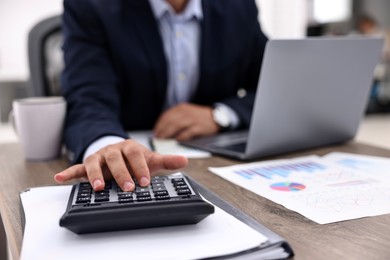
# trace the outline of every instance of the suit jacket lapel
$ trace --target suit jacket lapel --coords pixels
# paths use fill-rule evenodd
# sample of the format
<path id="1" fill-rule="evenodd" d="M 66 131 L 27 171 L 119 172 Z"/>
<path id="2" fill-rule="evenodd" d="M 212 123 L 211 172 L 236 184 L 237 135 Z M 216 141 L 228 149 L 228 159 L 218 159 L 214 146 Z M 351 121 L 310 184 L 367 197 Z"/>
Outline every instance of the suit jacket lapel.
<path id="1" fill-rule="evenodd" d="M 166 94 L 167 82 L 167 64 L 164 52 L 163 45 L 158 26 L 148 0 L 127 0 L 122 2 L 126 11 L 125 12 L 127 17 L 133 17 L 133 19 L 124 19 L 128 22 L 133 23 L 128 25 L 128 28 L 134 28 L 136 29 L 141 41 L 148 60 L 154 74 L 155 78 L 155 83 L 158 89 L 159 101 L 161 100 L 161 107 L 163 106 Z M 132 6 L 129 8 L 125 7 L 127 5 Z"/>
<path id="2" fill-rule="evenodd" d="M 212 1 L 202 0 L 203 18 L 201 26 L 201 32 L 200 55 L 200 66 L 199 81 L 196 93 L 193 100 L 198 103 L 207 103 L 207 97 L 210 96 L 208 91 L 208 87 L 210 86 L 212 78 L 210 76 L 212 73 L 213 68 L 217 68 L 218 60 L 215 53 L 212 52 L 219 49 L 214 46 L 222 46 L 219 37 L 216 33 L 219 29 L 218 21 L 220 17 L 220 12 L 217 7 L 214 3 L 217 1 Z"/>

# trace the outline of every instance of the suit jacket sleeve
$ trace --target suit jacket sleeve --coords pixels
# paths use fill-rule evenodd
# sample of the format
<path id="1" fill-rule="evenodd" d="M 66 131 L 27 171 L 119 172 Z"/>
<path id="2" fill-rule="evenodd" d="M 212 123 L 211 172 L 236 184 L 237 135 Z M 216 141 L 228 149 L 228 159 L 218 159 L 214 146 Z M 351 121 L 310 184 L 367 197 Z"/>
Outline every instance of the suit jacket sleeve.
<path id="1" fill-rule="evenodd" d="M 239 0 L 209 1 L 203 0 L 204 20 L 202 31 L 201 60 L 199 86 L 193 102 L 198 104 L 209 105 L 219 102 L 231 107 L 239 116 L 241 123 L 241 128 L 248 128 L 250 122 L 263 54 L 267 39 L 261 30 L 258 18 L 258 11 L 254 0 Z M 247 93 L 245 97 L 239 97 L 236 92 L 240 89 L 245 89 Z"/>
<path id="2" fill-rule="evenodd" d="M 251 32 L 252 38 L 251 43 L 247 51 L 246 59 L 241 68 L 236 68 L 241 70 L 241 88 L 245 89 L 246 93 L 244 97 L 235 96 L 222 100 L 221 102 L 229 106 L 236 112 L 240 119 L 241 123 L 241 128 L 248 128 L 250 124 L 258 83 L 259 76 L 265 47 L 268 40 L 264 33 L 262 31 L 258 19 L 258 12 L 256 7 L 254 1 L 246 1 L 247 5 L 245 6 L 244 13 L 248 21 L 247 26 L 253 28 L 247 30 Z"/>
<path id="3" fill-rule="evenodd" d="M 261 31 L 259 26 L 256 26 L 256 30 L 251 51 L 252 55 L 248 55 L 248 66 L 245 72 L 243 72 L 243 81 L 242 88 L 245 89 L 246 93 L 244 97 L 235 96 L 221 101 L 223 103 L 227 105 L 233 109 L 237 114 L 240 119 L 241 128 L 248 128 L 250 124 L 252 113 L 254 106 L 255 97 L 257 89 L 260 70 L 263 57 L 263 53 L 267 39 Z"/>
<path id="4" fill-rule="evenodd" d="M 65 0 L 64 5 L 63 23 L 64 43 L 63 48 L 64 52 L 65 68 L 62 79 L 63 93 L 67 101 L 67 114 L 64 132 L 64 137 L 71 159 L 73 163 L 80 162 L 85 149 L 95 140 L 102 136 L 109 135 L 120 136 L 127 139 L 126 133 L 120 122 L 120 99 L 117 87 L 117 77 L 110 61 L 110 57 L 105 47 L 107 44 L 102 26 L 99 22 L 98 16 L 91 1 Z"/>

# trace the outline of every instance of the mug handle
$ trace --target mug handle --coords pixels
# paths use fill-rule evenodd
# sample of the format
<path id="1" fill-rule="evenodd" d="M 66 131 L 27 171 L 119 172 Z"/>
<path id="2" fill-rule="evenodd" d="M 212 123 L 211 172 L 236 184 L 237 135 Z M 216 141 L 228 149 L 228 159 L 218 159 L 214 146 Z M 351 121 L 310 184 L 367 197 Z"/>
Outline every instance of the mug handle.
<path id="1" fill-rule="evenodd" d="M 18 132 L 16 126 L 15 120 L 15 116 L 13 111 L 12 109 L 9 113 L 8 118 L 8 122 L 11 124 L 14 131 L 18 136 Z"/>

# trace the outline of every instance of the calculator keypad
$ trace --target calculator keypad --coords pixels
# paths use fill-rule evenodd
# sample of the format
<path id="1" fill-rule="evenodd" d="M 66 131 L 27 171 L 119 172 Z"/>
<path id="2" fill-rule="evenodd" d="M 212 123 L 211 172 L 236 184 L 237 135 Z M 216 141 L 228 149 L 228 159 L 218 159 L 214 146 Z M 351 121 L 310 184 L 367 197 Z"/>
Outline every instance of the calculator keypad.
<path id="1" fill-rule="evenodd" d="M 135 179 L 135 189 L 131 192 L 125 192 L 117 185 L 115 181 L 107 182 L 103 190 L 95 192 L 87 181 L 73 185 L 66 211 L 59 221 L 60 227 L 64 227 L 77 234 L 81 234 L 114 231 L 160 227 L 182 225 L 195 224 L 208 216 L 214 212 L 214 206 L 204 200 L 196 190 L 196 186 L 192 187 L 192 182 L 183 173 L 179 172 L 171 175 L 152 177 L 149 186 L 145 187 L 141 187 Z"/>
<path id="2" fill-rule="evenodd" d="M 131 192 L 124 192 L 114 181 L 106 183 L 104 190 L 96 192 L 92 189 L 91 185 L 87 182 L 83 182 L 77 185 L 76 195 L 73 200 L 72 206 L 89 206 L 105 204 L 105 205 L 112 204 L 123 204 L 149 202 L 154 201 L 154 202 L 174 200 L 180 200 L 188 198 L 195 194 L 182 175 L 171 175 L 169 176 L 154 176 L 151 180 L 151 184 L 147 187 L 141 187 L 136 180 L 134 181 L 136 185 L 135 190 Z"/>

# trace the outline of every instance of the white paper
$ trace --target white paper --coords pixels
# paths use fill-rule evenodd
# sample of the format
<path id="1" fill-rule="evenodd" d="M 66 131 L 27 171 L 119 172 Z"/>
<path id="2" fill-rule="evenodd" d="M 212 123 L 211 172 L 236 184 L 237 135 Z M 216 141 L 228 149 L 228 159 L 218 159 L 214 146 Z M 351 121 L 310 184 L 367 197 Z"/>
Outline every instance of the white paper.
<path id="1" fill-rule="evenodd" d="M 152 131 L 135 131 L 133 132 L 129 132 L 129 136 L 133 139 L 147 147 L 147 148 L 152 149 L 161 154 L 165 154 L 180 155 L 184 156 L 188 158 L 207 158 L 211 157 L 211 153 L 197 149 L 192 148 L 181 145 L 174 139 L 165 139 L 153 138 L 153 134 Z M 150 144 L 151 140 L 153 143 L 153 148 Z"/>
<path id="2" fill-rule="evenodd" d="M 209 168 L 211 172 L 259 195 L 269 199 L 301 214 L 317 223 L 322 224 L 390 213 L 390 159 L 375 157 L 361 156 L 343 153 L 334 153 L 324 157 L 312 156 L 281 160 L 266 161 L 219 168 Z"/>
<path id="3" fill-rule="evenodd" d="M 154 132 L 145 130 L 146 131 L 136 131 L 128 132 L 129 137 L 134 140 L 148 148 L 148 149 L 153 150 L 150 143 L 150 139 L 153 135 L 153 133 Z"/>
<path id="4" fill-rule="evenodd" d="M 243 251 L 260 245 L 268 241 L 265 236 L 215 206 L 215 213 L 207 217 L 198 224 L 158 228 L 79 235 L 59 226 L 59 219 L 65 211 L 71 189 L 71 185 L 50 187 L 35 188 L 21 194 L 22 203 L 25 214 L 26 222 L 21 254 L 21 260 L 34 259 L 46 260 L 92 259 L 96 260 L 101 259 L 139 259 L 146 260 L 150 259 L 183 260 L 218 256 Z"/>
<path id="5" fill-rule="evenodd" d="M 172 139 L 161 139 L 155 138 L 152 140 L 155 151 L 156 151 L 162 154 L 167 154 L 182 155 L 187 157 L 188 158 L 206 158 L 211 157 L 211 154 L 208 152 L 184 146 L 179 144 L 176 140 Z"/>

